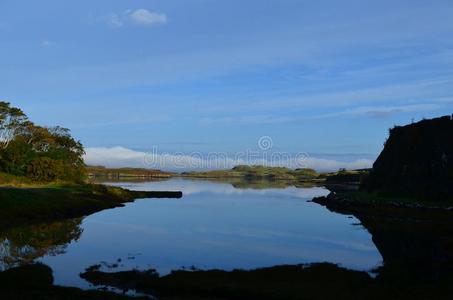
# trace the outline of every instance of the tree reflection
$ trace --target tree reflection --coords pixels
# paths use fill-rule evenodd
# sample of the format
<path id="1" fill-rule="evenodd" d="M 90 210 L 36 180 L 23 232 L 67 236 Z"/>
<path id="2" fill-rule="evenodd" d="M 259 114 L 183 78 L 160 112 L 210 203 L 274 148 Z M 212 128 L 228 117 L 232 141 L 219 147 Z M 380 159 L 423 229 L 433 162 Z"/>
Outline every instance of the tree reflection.
<path id="1" fill-rule="evenodd" d="M 81 227 L 82 218 L 61 221 L 36 225 L 23 226 L 5 230 L 0 230 L 0 271 L 6 270 L 10 268 L 29 263 L 40 257 L 47 255 L 58 255 L 64 253 L 68 244 L 79 239 L 83 230 Z"/>

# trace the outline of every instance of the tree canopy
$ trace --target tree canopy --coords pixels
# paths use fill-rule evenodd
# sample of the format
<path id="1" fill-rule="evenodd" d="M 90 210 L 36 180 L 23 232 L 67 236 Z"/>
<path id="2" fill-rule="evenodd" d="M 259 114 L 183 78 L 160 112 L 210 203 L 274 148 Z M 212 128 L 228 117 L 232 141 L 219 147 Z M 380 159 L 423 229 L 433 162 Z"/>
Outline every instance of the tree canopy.
<path id="1" fill-rule="evenodd" d="M 82 144 L 71 136 L 69 129 L 58 127 L 43 127 L 36 125 L 30 121 L 23 111 L 18 108 L 13 107 L 7 102 L 0 101 L 0 172 L 6 173 L 18 176 L 25 176 L 37 181 L 41 181 L 48 182 L 57 180 L 72 181 L 81 181 L 84 177 L 84 164 L 82 156 L 85 152 Z"/>

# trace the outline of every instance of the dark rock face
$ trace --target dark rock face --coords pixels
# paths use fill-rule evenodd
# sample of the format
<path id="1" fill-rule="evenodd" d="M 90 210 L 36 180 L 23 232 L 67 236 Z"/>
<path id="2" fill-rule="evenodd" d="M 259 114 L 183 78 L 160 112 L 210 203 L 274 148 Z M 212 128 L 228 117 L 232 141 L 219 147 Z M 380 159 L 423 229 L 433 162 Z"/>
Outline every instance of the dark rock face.
<path id="1" fill-rule="evenodd" d="M 450 277 L 453 273 L 453 211 L 439 208 L 428 208 L 404 206 L 394 203 L 380 203 L 360 202 L 340 194 L 331 193 L 327 196 L 314 198 L 313 202 L 317 203 L 334 212 L 347 215 L 354 215 L 371 235 L 374 243 L 382 256 L 384 264 L 378 271 L 379 277 L 388 281 L 403 280 L 411 280 L 429 282 L 435 282 L 441 278 Z"/>
<path id="2" fill-rule="evenodd" d="M 425 200 L 442 200 L 453 199 L 453 116 L 445 116 L 436 119 L 426 120 L 404 126 L 397 126 L 390 130 L 390 135 L 383 150 L 377 159 L 370 174 L 361 186 L 362 190 L 382 192 L 390 195 L 415 197 Z"/>

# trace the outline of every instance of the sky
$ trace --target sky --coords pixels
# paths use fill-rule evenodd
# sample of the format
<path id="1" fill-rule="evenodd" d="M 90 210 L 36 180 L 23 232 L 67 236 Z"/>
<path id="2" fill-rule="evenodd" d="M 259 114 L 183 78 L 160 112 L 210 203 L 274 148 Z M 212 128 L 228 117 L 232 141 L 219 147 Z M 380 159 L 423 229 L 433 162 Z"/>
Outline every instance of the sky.
<path id="1" fill-rule="evenodd" d="M 298 0 L 153 0 L 41 1 L 0 0 L 0 98 L 22 108 L 35 123 L 49 126 L 58 125 L 72 129 L 73 135 L 86 146 L 86 163 L 113 166 L 147 166 L 165 169 L 191 169 L 213 153 L 226 154 L 225 166 L 270 160 L 265 155 L 272 153 L 287 153 L 294 157 L 302 153 L 305 166 L 323 170 L 368 167 L 381 151 L 390 127 L 453 113 L 453 2 L 449 0 L 312 1 Z M 258 143 L 263 136 L 271 142 L 271 148 L 262 149 Z M 260 153 L 245 160 L 241 154 L 250 150 Z M 207 168 L 219 168 L 219 164 L 203 164 Z M 287 166 L 301 166 L 291 159 Z M 159 167 L 153 164 L 159 158 Z"/>

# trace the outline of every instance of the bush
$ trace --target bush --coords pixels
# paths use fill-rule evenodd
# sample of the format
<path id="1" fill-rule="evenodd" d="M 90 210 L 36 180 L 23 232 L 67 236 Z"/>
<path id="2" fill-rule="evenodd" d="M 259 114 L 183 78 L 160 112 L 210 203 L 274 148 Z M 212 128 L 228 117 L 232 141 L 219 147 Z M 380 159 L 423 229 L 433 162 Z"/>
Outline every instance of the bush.
<path id="1" fill-rule="evenodd" d="M 50 158 L 46 157 L 40 157 L 35 159 L 28 165 L 27 172 L 27 177 L 37 181 L 44 182 L 50 182 L 58 179 L 64 177 L 64 167 L 61 161 L 54 160 Z"/>

